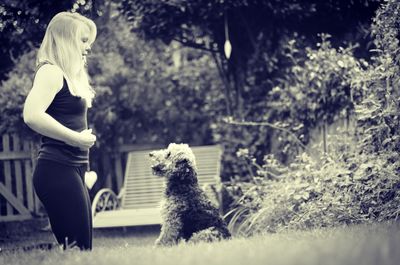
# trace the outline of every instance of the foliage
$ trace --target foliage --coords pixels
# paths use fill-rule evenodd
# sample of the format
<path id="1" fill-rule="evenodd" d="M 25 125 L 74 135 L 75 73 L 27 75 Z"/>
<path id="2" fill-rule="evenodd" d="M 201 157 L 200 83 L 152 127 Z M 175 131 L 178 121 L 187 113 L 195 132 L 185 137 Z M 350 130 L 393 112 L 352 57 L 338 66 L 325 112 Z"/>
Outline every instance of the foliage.
<path id="1" fill-rule="evenodd" d="M 22 119 L 22 112 L 25 99 L 32 85 L 32 80 L 35 70 L 35 62 L 37 50 L 35 49 L 21 56 L 12 71 L 7 74 L 7 79 L 2 82 L 1 85 L 0 106 L 2 106 L 2 113 L 3 117 L 7 117 L 6 119 L 2 119 L 0 123 L 0 134 L 7 133 L 13 133 L 18 132 L 28 138 L 33 136 L 32 131 L 24 123 Z"/>
<path id="2" fill-rule="evenodd" d="M 365 60 L 356 58 L 353 54 L 354 47 L 334 49 L 329 41 L 330 35 L 321 34 L 321 42 L 317 43 L 317 50 L 310 47 L 299 49 L 295 39 L 289 40 L 286 46 L 288 51 L 286 55 L 287 59 L 292 62 L 292 66 L 284 70 L 285 76 L 279 80 L 278 84 L 269 92 L 266 104 L 267 113 L 264 118 L 278 127 L 284 128 L 294 133 L 301 142 L 305 145 L 310 143 L 310 133 L 319 126 L 326 126 L 339 120 L 348 119 L 354 114 L 354 105 L 362 96 L 361 87 L 355 87 L 356 77 L 362 74 L 363 67 L 368 65 Z M 288 161 L 304 149 L 296 140 L 284 130 L 278 130 L 274 136 L 278 139 L 277 147 L 281 161 Z"/>
<path id="3" fill-rule="evenodd" d="M 23 54 L 37 47 L 43 36 L 47 24 L 54 15 L 59 12 L 71 9 L 75 1 L 75 0 L 42 1 L 38 0 L 3 0 L 0 4 L 0 43 L 2 44 L 0 48 L 0 55 L 2 59 L 0 62 L 0 80 L 4 79 L 7 72 L 11 71 L 13 65 L 15 65 L 17 58 Z"/>
<path id="4" fill-rule="evenodd" d="M 244 194 L 238 201 L 238 205 L 231 211 L 232 225 L 238 228 L 240 233 L 251 234 L 261 231 L 273 232 L 288 229 L 301 229 L 367 222 L 391 220 L 398 220 L 400 213 L 398 206 L 400 202 L 400 181 L 398 177 L 400 168 L 399 157 L 398 91 L 397 86 L 399 82 L 398 16 L 400 7 L 399 1 L 387 1 L 378 11 L 372 27 L 378 52 L 369 67 L 349 77 L 351 88 L 361 91 L 361 100 L 356 103 L 356 117 L 358 122 L 357 137 L 348 134 L 338 135 L 331 143 L 328 153 L 316 159 L 304 154 L 300 156 L 276 179 L 267 179 L 261 173 L 262 181 L 254 183 L 261 192 Z"/>
<path id="5" fill-rule="evenodd" d="M 248 97 L 246 102 L 247 108 L 246 119 L 255 122 L 242 122 L 227 119 L 215 126 L 214 137 L 225 145 L 224 169 L 225 174 L 231 177 L 240 176 L 243 180 L 247 179 L 250 172 L 242 162 L 236 158 L 235 153 L 239 148 L 247 148 L 259 164 L 266 153 L 272 153 L 280 162 L 289 163 L 299 152 L 308 151 L 311 138 L 311 132 L 321 126 L 331 124 L 339 120 L 348 119 L 354 114 L 354 103 L 362 97 L 362 88 L 350 88 L 357 80 L 354 76 L 361 76 L 363 68 L 367 65 L 365 60 L 356 58 L 353 54 L 354 47 L 336 49 L 332 47 L 329 36 L 322 34 L 321 39 L 316 48 L 306 44 L 301 38 L 295 39 L 288 39 L 274 55 L 266 58 L 264 62 L 275 61 L 262 69 L 273 71 L 279 66 L 281 73 L 264 86 L 272 86 L 273 90 L 261 89 L 255 83 L 249 89 L 249 93 L 254 90 L 263 92 L 254 93 L 254 98 Z M 258 76 L 253 74 L 248 76 Z M 321 152 L 326 150 L 317 150 Z"/>
<path id="6" fill-rule="evenodd" d="M 95 20 L 104 13 L 108 6 L 110 1 L 106 0 L 55 0 L 51 1 L 31 0 L 2 0 L 0 4 L 0 43 L 2 44 L 0 48 L 0 55 L 2 59 L 0 62 L 0 80 L 5 80 L 7 72 L 11 71 L 20 56 L 38 47 L 44 35 L 47 25 L 52 17 L 59 12 L 67 11 L 78 12 Z"/>
<path id="7" fill-rule="evenodd" d="M 210 143 L 211 137 L 211 122 L 220 97 L 217 88 L 219 84 L 218 79 L 212 71 L 215 67 L 210 58 L 202 53 L 188 49 L 184 49 L 179 45 L 174 44 L 167 46 L 157 41 L 145 41 L 136 37 L 136 34 L 130 32 L 123 18 L 117 16 L 109 19 L 103 32 L 93 47 L 93 55 L 89 62 L 89 71 L 98 91 L 94 106 L 94 110 L 90 112 L 92 122 L 99 138 L 99 144 L 105 148 L 112 149 L 123 143 L 133 144 L 164 145 L 170 142 L 186 142 L 193 145 Z"/>
<path id="8" fill-rule="evenodd" d="M 351 150 L 352 143 L 340 141 L 344 136 L 338 136 L 335 143 L 330 146 L 331 150 L 335 150 L 335 154 L 325 155 L 319 162 L 304 153 L 287 167 L 277 164 L 270 159 L 266 159 L 264 167 L 269 166 L 277 172 L 283 172 L 277 178 L 269 179 L 262 174 L 258 174 L 258 180 L 253 182 L 253 186 L 237 200 L 237 206 L 227 216 L 231 215 L 231 227 L 237 230 L 239 234 L 249 235 L 261 232 L 275 232 L 290 229 L 302 229 L 337 226 L 337 225 L 389 220 L 398 218 L 400 214 L 398 207 L 400 200 L 400 184 L 396 172 L 400 167 L 399 161 L 391 162 L 387 156 L 372 157 L 363 155 L 359 156 L 354 150 L 343 153 L 344 149 Z"/>
<path id="9" fill-rule="evenodd" d="M 222 175 L 224 180 L 238 176 L 246 180 L 248 173 L 246 167 L 237 160 L 234 153 L 240 148 L 248 147 L 260 163 L 265 153 L 276 153 L 281 161 L 290 161 L 297 153 L 299 149 L 295 141 L 285 133 L 275 131 L 263 126 L 233 126 L 224 122 L 224 116 L 231 116 L 235 119 L 255 122 L 268 121 L 278 124 L 281 119 L 285 120 L 282 124 L 299 136 L 304 135 L 303 143 L 308 143 L 307 136 L 312 127 L 303 126 L 302 122 L 306 123 L 309 118 L 305 117 L 300 121 L 285 117 L 286 109 L 268 105 L 272 100 L 268 95 L 274 87 L 283 87 L 279 80 L 290 76 L 294 82 L 294 74 L 285 70 L 291 68 L 294 64 L 286 56 L 289 52 L 286 45 L 290 39 L 296 39 L 297 48 L 301 50 L 306 47 L 312 47 L 317 33 L 326 32 L 334 36 L 332 42 L 336 45 L 342 45 L 351 42 L 361 43 L 357 53 L 364 49 L 369 39 L 365 37 L 363 25 L 368 22 L 377 7 L 377 1 L 308 1 L 299 5 L 298 1 L 217 1 L 213 0 L 201 1 L 152 1 L 122 0 L 120 10 L 128 19 L 133 30 L 145 39 L 157 39 L 168 43 L 174 40 L 182 43 L 182 45 L 208 51 L 213 55 L 223 85 L 218 86 L 223 96 L 218 108 L 217 117 L 213 119 L 213 140 L 224 145 L 223 167 Z M 224 54 L 224 45 L 227 38 L 232 44 L 233 50 L 229 61 Z M 302 60 L 307 55 L 298 53 L 298 60 Z M 281 140 L 279 144 L 275 144 L 277 138 Z M 304 79 L 304 91 L 307 86 Z M 350 56 L 350 51 L 343 51 Z M 274 100 L 278 104 L 280 100 Z"/>
<path id="10" fill-rule="evenodd" d="M 217 62 L 224 86 L 225 114 L 232 115 L 236 118 L 244 118 L 243 114 L 247 113 L 246 97 L 250 93 L 244 89 L 247 85 L 246 80 L 255 76 L 249 74 L 254 70 L 252 60 L 256 58 L 273 57 L 275 51 L 280 49 L 279 42 L 291 33 L 298 32 L 302 36 L 313 38 L 318 32 L 328 32 L 335 35 L 339 40 L 343 40 L 345 35 L 349 35 L 357 28 L 357 24 L 367 21 L 372 15 L 377 5 L 376 0 L 338 1 L 306 1 L 300 5 L 297 0 L 283 1 L 247 1 L 243 0 L 229 1 L 210 0 L 204 1 L 154 1 L 122 0 L 120 7 L 121 11 L 128 18 L 133 29 L 147 39 L 160 39 L 167 43 L 176 40 L 187 46 L 210 51 Z M 233 48 L 231 57 L 228 61 L 224 54 L 224 43 L 229 39 Z M 256 80 L 262 82 L 272 76 L 264 73 L 262 80 Z"/>
<path id="11" fill-rule="evenodd" d="M 397 1 L 388 1 L 377 13 L 372 26 L 372 34 L 375 36 L 376 54 L 374 58 L 374 63 L 364 75 L 364 80 L 365 92 L 368 96 L 357 106 L 358 122 L 360 129 L 360 141 L 365 152 L 379 153 L 386 152 L 393 152 L 397 154 L 400 149 L 400 125 L 398 115 L 400 110 L 399 101 L 400 91 L 398 87 L 400 80 L 399 33 L 400 19 L 398 15 L 400 11 L 400 3 Z"/>
<path id="12" fill-rule="evenodd" d="M 282 33 L 285 29 L 298 30 L 314 35 L 322 30 L 334 33 L 345 32 L 349 29 L 349 24 L 369 18 L 377 6 L 377 0 L 334 1 L 308 1 L 300 5 L 297 0 L 283 1 L 276 0 L 270 1 L 250 1 L 240 0 L 230 1 L 210 0 L 198 2 L 192 1 L 152 1 L 122 0 L 120 10 L 131 22 L 132 27 L 144 37 L 161 39 L 167 43 L 174 39 L 182 42 L 186 45 L 204 49 L 211 49 L 218 48 L 222 53 L 225 40 L 224 17 L 228 17 L 229 34 L 234 50 L 236 46 L 245 55 L 255 52 L 254 48 L 255 42 L 261 32 L 265 34 L 271 30 Z M 324 22 L 316 25 L 315 21 Z M 207 35 L 209 39 L 202 39 Z M 355 14 L 354 10 L 360 11 Z"/>

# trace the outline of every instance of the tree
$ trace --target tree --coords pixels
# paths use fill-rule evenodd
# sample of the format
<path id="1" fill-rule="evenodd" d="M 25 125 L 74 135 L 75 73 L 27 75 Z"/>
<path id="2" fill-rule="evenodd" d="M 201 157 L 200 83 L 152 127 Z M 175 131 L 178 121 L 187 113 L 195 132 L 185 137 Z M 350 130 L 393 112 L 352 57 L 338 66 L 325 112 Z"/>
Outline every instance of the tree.
<path id="1" fill-rule="evenodd" d="M 173 40 L 180 41 L 183 45 L 204 50 L 211 52 L 217 64 L 224 87 L 227 114 L 243 119 L 245 106 L 248 94 L 244 90 L 247 81 L 246 76 L 254 71 L 250 63 L 256 58 L 264 56 L 272 56 L 279 47 L 279 42 L 291 33 L 298 32 L 302 35 L 315 37 L 317 33 L 326 32 L 342 40 L 346 34 L 353 33 L 358 24 L 368 22 L 377 7 L 378 0 L 332 1 L 301 1 L 295 0 L 285 1 L 239 0 L 231 1 L 217 0 L 195 1 L 182 1 L 122 0 L 121 10 L 129 19 L 134 30 L 140 33 L 143 37 L 152 39 L 156 38 L 168 43 Z M 224 47 L 228 39 L 232 45 L 233 49 L 229 60 L 225 58 Z M 264 77 L 271 78 L 278 62 L 273 62 L 268 73 L 264 73 Z"/>
<path id="2" fill-rule="evenodd" d="M 275 110 L 268 109 L 266 102 L 270 101 L 270 92 L 285 79 L 285 74 L 294 64 L 287 59 L 286 43 L 295 38 L 299 49 L 314 48 L 319 39 L 317 33 L 327 33 L 331 35 L 332 48 L 358 43 L 360 47 L 353 51 L 356 56 L 368 56 L 367 47 L 370 43 L 369 32 L 370 20 L 379 4 L 378 0 L 328 1 L 309 0 L 305 1 L 291 0 L 287 1 L 239 0 L 230 1 L 218 0 L 192 1 L 179 1 L 123 0 L 120 8 L 123 14 L 129 19 L 132 29 L 145 39 L 160 39 L 167 43 L 174 40 L 187 46 L 210 52 L 216 64 L 223 85 L 220 89 L 224 96 L 224 106 L 220 110 L 214 126 L 214 140 L 224 145 L 223 175 L 227 178 L 237 175 L 244 176 L 247 170 L 238 164 L 236 153 L 239 148 L 248 148 L 260 162 L 265 154 L 272 152 L 276 135 L 270 126 L 233 126 L 224 122 L 223 116 L 231 117 L 237 121 L 269 122 L 265 118 Z M 228 60 L 224 48 L 228 39 L 231 44 L 232 52 Z M 288 159 L 278 157 L 282 162 Z"/>
<path id="3" fill-rule="evenodd" d="M 0 62 L 0 80 L 4 79 L 6 73 L 10 71 L 16 59 L 22 54 L 38 46 L 44 34 L 46 26 L 50 20 L 52 16 L 59 12 L 71 9 L 75 0 L 50 1 L 30 0 L 3 0 L 0 5 L 0 41 L 1 45 L 0 50 L 0 55 L 2 59 Z"/>
<path id="4" fill-rule="evenodd" d="M 4 80 L 5 74 L 11 70 L 19 56 L 30 50 L 34 49 L 38 47 L 44 35 L 47 25 L 53 16 L 58 13 L 64 11 L 78 11 L 94 19 L 101 15 L 105 0 L 54 0 L 50 1 L 32 0 L 2 0 L 0 4 L 0 56 L 3 60 L 0 60 L 0 80 Z"/>

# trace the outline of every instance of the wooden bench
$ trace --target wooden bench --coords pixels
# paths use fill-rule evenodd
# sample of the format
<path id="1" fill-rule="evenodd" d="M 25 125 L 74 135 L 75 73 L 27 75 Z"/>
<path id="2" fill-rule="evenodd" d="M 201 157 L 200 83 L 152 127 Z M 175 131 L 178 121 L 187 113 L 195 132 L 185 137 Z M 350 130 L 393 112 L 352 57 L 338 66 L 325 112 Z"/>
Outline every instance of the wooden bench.
<path id="1" fill-rule="evenodd" d="M 164 182 L 163 178 L 152 175 L 150 162 L 148 154 L 151 150 L 145 151 L 136 151 L 128 153 L 123 187 L 117 196 L 111 189 L 103 189 L 98 192 L 95 197 L 92 204 L 93 224 L 94 228 L 116 227 L 127 226 L 152 225 L 161 224 L 160 207 L 160 203 L 164 189 Z M 191 147 L 196 158 L 198 178 L 200 187 L 204 187 L 212 185 L 217 186 L 220 182 L 220 165 L 222 150 L 219 145 L 211 145 L 209 146 L 203 146 Z"/>

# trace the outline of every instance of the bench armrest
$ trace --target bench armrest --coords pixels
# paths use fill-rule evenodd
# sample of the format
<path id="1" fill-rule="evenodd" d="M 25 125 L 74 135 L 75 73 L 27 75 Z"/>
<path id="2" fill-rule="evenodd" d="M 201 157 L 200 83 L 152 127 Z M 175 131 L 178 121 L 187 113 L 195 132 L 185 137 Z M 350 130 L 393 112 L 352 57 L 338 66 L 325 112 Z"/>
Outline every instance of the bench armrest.
<path id="1" fill-rule="evenodd" d="M 97 212 L 116 210 L 120 207 L 120 198 L 110 189 L 106 188 L 98 191 L 93 200 L 92 205 L 92 214 L 93 218 L 95 216 Z"/>

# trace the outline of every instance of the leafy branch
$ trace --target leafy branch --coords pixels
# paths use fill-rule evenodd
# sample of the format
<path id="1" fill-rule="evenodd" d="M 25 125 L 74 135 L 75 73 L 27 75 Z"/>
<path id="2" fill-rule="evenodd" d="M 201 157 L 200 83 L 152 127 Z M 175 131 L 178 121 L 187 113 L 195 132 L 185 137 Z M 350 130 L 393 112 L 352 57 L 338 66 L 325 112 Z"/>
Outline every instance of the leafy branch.
<path id="1" fill-rule="evenodd" d="M 305 150 L 309 150 L 309 148 L 301 142 L 301 141 L 294 133 L 289 130 L 285 128 L 283 128 L 268 122 L 259 122 L 241 121 L 237 121 L 232 119 L 234 118 L 230 117 L 228 117 L 224 119 L 225 122 L 232 125 L 247 126 L 267 126 L 274 129 L 283 131 L 287 133 L 294 138 L 295 141 Z"/>

